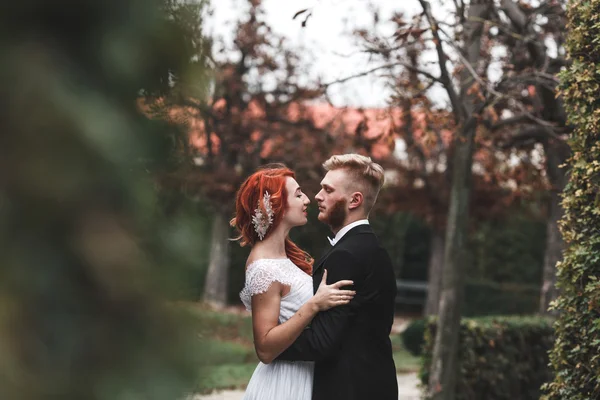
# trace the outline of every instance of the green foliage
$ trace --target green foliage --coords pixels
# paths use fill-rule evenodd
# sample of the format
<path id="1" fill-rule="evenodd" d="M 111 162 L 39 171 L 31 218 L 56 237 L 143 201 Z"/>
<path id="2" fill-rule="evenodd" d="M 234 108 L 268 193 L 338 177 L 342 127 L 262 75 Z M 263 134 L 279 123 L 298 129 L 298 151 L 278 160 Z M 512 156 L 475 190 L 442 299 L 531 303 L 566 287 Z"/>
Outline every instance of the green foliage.
<path id="1" fill-rule="evenodd" d="M 29 400 L 48 399 L 122 400 L 183 398 L 195 382 L 203 356 L 189 316 L 170 304 L 170 285 L 165 285 L 185 260 L 201 256 L 189 253 L 191 245 L 180 246 L 179 238 L 191 234 L 181 221 L 171 226 L 164 220 L 155 184 L 156 173 L 165 167 L 169 149 L 165 149 L 163 126 L 150 122 L 138 109 L 139 94 L 152 85 L 166 50 L 182 38 L 176 35 L 159 44 L 154 39 L 170 17 L 164 11 L 165 2 L 157 0 L 58 1 L 50 2 L 34 0 L 0 5 L 0 133 L 0 324 L 0 398 Z"/>
<path id="2" fill-rule="evenodd" d="M 517 209 L 511 218 L 502 221 L 496 220 L 484 221 L 478 224 L 477 229 L 471 232 L 468 244 L 466 266 L 468 279 L 465 285 L 465 301 L 463 307 L 463 315 L 468 316 L 526 314 L 536 312 L 539 307 L 539 293 L 545 246 L 545 222 L 523 216 Z M 372 225 L 383 244 L 390 253 L 399 278 L 410 280 L 426 280 L 431 233 L 421 221 L 407 213 L 398 213 L 391 216 L 374 218 Z"/>
<path id="3" fill-rule="evenodd" d="M 580 400 L 600 397 L 600 357 L 598 352 L 600 341 L 600 285 L 598 279 L 600 275 L 600 157 L 600 78 L 600 0 L 573 0 L 568 4 L 569 32 L 567 47 L 572 63 L 561 75 L 561 86 L 570 123 L 576 128 L 570 140 L 572 155 L 568 163 L 571 177 L 563 194 L 563 205 L 565 213 L 561 228 L 567 247 L 563 262 L 558 265 L 557 284 L 560 289 L 560 295 L 552 307 L 560 313 L 556 325 L 556 341 L 550 357 L 555 375 L 553 381 L 545 385 L 546 399 L 559 399 Z"/>
<path id="4" fill-rule="evenodd" d="M 173 299 L 181 300 L 196 301 L 202 297 L 206 272 L 208 268 L 208 259 L 212 221 L 203 203 L 185 198 L 182 194 L 177 194 L 181 203 L 168 212 L 163 209 L 160 218 L 163 229 L 154 237 L 161 243 L 166 244 L 177 257 L 177 265 L 171 265 L 171 272 L 163 283 L 164 287 L 169 290 Z M 165 259 L 163 263 L 167 264 L 169 260 Z"/>
<path id="5" fill-rule="evenodd" d="M 503 315 L 534 314 L 539 308 L 539 285 L 526 285 L 510 283 L 498 283 L 490 281 L 474 281 L 470 280 L 465 283 L 465 301 L 462 308 L 464 316 L 470 317 L 490 315 Z"/>
<path id="6" fill-rule="evenodd" d="M 210 339 L 203 341 L 203 355 L 205 362 L 209 361 L 211 366 L 229 364 L 239 364 L 252 363 L 257 364 L 258 360 L 253 348 L 251 345 L 241 343 L 233 341 L 226 341 Z"/>
<path id="7" fill-rule="evenodd" d="M 205 15 L 204 10 L 207 5 L 207 0 L 199 0 L 182 2 L 177 0 L 163 0 L 161 12 L 167 16 L 155 30 L 150 43 L 158 48 L 162 49 L 162 57 L 154 62 L 155 66 L 151 71 L 152 75 L 148 85 L 144 86 L 144 93 L 146 97 L 154 95 L 159 96 L 168 96 L 172 100 L 177 97 L 184 98 L 204 99 L 209 91 L 209 87 L 212 81 L 212 75 L 209 58 L 211 50 L 211 41 L 202 35 L 203 19 Z"/>
<path id="8" fill-rule="evenodd" d="M 514 283 L 539 285 L 541 281 L 546 237 L 546 221 L 523 216 L 519 210 L 515 210 L 510 217 L 502 220 L 491 220 L 478 223 L 477 229 L 471 233 L 468 244 L 467 274 L 471 280 L 485 280 L 500 283 Z"/>
<path id="9" fill-rule="evenodd" d="M 402 341 L 405 347 L 412 355 L 417 356 L 421 355 L 423 347 L 424 341 L 424 334 L 427 321 L 426 319 L 418 319 L 411 322 L 401 334 Z"/>
<path id="10" fill-rule="evenodd" d="M 492 315 L 511 315 L 536 313 L 539 307 L 539 297 L 545 247 L 546 229 L 545 222 L 524 216 L 517 208 L 506 220 L 492 220 L 480 222 L 469 238 L 466 264 L 467 280 L 465 284 L 465 300 L 463 304 L 463 315 L 469 317 Z"/>
<path id="11" fill-rule="evenodd" d="M 465 296 L 467 300 L 463 306 L 463 315 L 469 317 L 503 315 L 532 314 L 537 310 L 539 299 L 539 288 L 535 286 L 528 286 L 509 284 L 499 284 L 492 282 L 476 282 L 470 281 L 465 284 Z M 424 334 L 426 326 L 426 319 L 418 319 L 411 322 L 401 334 L 403 345 L 410 353 L 416 356 L 421 355 L 424 343 Z"/>
<path id="12" fill-rule="evenodd" d="M 429 253 L 430 237 L 430 231 L 424 222 L 411 213 L 399 212 L 390 215 L 380 214 L 376 214 L 370 218 L 370 222 L 379 239 L 390 255 L 394 266 L 397 277 L 401 279 L 423 281 L 427 280 L 427 266 Z"/>
<path id="13" fill-rule="evenodd" d="M 219 312 L 199 306 L 197 302 L 185 306 L 185 310 L 195 321 L 195 333 L 202 339 L 201 354 L 202 362 L 199 369 L 195 391 L 202 393 L 218 390 L 240 388 L 245 387 L 258 363 L 258 359 L 255 353 L 253 342 L 251 317 L 246 314 L 238 314 Z"/>
<path id="14" fill-rule="evenodd" d="M 190 307 L 186 310 L 191 313 L 197 324 L 198 335 L 203 338 L 208 338 L 223 341 L 232 341 L 241 342 L 253 347 L 253 338 L 251 317 L 247 314 L 241 315 L 219 312 L 199 307 L 196 303 L 194 307 Z"/>
<path id="15" fill-rule="evenodd" d="M 511 400 L 515 399 L 524 400 L 539 398 L 541 384 L 550 377 L 547 354 L 552 345 L 553 339 L 552 320 L 538 317 L 489 317 L 473 319 L 462 319 L 461 324 L 458 354 L 459 360 L 459 371 L 455 396 L 455 400 Z M 436 327 L 435 322 L 431 321 L 425 333 L 424 362 L 420 378 L 425 385 L 428 381 L 428 372 L 430 368 Z"/>

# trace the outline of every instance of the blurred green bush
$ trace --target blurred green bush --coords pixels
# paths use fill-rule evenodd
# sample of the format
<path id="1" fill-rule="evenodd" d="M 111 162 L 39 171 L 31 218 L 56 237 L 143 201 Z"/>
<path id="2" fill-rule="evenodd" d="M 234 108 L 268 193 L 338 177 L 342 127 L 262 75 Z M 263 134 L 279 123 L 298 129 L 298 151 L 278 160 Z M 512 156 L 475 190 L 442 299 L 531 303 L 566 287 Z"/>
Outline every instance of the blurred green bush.
<path id="1" fill-rule="evenodd" d="M 458 354 L 460 371 L 458 375 L 455 396 L 456 400 L 515 400 L 536 400 L 540 398 L 540 386 L 552 376 L 548 363 L 548 351 L 552 348 L 553 338 L 552 319 L 537 317 L 511 317 L 492 317 L 469 319 L 462 319 L 461 324 Z M 425 342 L 423 355 L 424 361 L 420 376 L 422 382 L 426 385 L 431 361 L 436 328 L 435 319 L 428 324 L 425 333 Z"/>
<path id="2" fill-rule="evenodd" d="M 420 356 L 422 353 L 424 341 L 424 334 L 427 322 L 427 319 L 416 319 L 409 324 L 404 331 L 400 334 L 405 348 L 414 356 Z"/>
<path id="3" fill-rule="evenodd" d="M 196 231 L 181 220 L 176 222 L 165 216 L 156 184 L 157 175 L 171 166 L 176 149 L 170 127 L 150 120 L 138 109 L 140 96 L 169 92 L 178 74 L 186 70 L 191 60 L 185 56 L 188 43 L 199 41 L 175 25 L 175 14 L 185 8 L 188 16 L 200 10 L 172 0 L 104 0 L 3 2 L 0 10 L 0 231 L 0 399 L 39 400 L 45 399 L 77 400 L 160 400 L 181 398 L 195 386 L 203 354 L 190 317 L 175 303 L 181 266 L 204 255 L 192 251 Z"/>

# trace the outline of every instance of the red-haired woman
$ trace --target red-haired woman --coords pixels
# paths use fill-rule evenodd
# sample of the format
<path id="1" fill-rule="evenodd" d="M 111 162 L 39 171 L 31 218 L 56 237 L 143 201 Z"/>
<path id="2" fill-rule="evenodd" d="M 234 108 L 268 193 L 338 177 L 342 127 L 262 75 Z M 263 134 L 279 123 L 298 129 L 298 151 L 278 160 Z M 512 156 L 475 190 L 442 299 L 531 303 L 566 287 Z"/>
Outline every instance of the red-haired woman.
<path id="1" fill-rule="evenodd" d="M 307 207 L 310 202 L 297 183 L 293 172 L 281 164 L 265 166 L 246 179 L 238 191 L 236 201 L 236 217 L 230 222 L 240 233 L 239 239 L 242 246 L 251 245 L 252 249 L 247 261 L 245 286 L 239 296 L 247 308 L 252 311 L 252 319 L 255 348 L 260 361 L 247 387 L 244 400 L 311 400 L 314 362 L 295 362 L 275 360 L 278 355 L 291 345 L 318 312 L 349 303 L 356 292 L 339 289 L 354 283 L 346 280 L 326 285 L 326 271 L 317 292 L 313 295 L 312 268 L 312 258 L 289 239 L 288 234 L 291 228 L 307 224 Z"/>

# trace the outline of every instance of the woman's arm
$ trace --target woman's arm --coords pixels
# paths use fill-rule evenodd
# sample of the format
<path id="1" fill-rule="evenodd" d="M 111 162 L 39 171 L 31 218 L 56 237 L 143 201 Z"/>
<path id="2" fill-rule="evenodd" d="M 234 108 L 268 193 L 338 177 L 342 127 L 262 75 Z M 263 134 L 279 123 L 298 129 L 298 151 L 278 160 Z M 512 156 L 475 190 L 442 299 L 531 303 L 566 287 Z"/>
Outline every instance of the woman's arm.
<path id="1" fill-rule="evenodd" d="M 266 364 L 272 362 L 275 358 L 295 341 L 303 330 L 311 321 L 317 313 L 339 305 L 348 304 L 356 292 L 347 290 L 340 290 L 339 287 L 353 285 L 352 281 L 347 280 L 339 281 L 331 285 L 326 285 L 327 272 L 325 271 L 322 281 L 316 294 L 310 299 L 288 320 L 282 324 L 278 323 L 279 318 L 281 298 L 289 287 L 277 281 L 273 282 L 267 291 L 252 297 L 252 316 L 254 340 L 256 352 L 260 361 Z"/>

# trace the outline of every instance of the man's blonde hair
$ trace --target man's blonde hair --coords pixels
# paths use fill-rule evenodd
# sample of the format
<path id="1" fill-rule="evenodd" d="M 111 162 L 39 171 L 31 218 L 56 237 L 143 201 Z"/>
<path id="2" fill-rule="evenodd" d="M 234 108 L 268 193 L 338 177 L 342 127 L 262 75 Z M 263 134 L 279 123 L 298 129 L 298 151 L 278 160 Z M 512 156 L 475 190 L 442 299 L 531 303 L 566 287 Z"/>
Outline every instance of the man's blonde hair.
<path id="1" fill-rule="evenodd" d="M 384 183 L 384 169 L 369 157 L 351 153 L 352 154 L 334 155 L 322 164 L 326 171 L 330 171 L 339 169 L 343 169 L 348 172 L 351 179 L 349 183 L 350 188 L 355 189 L 357 184 L 359 191 L 364 195 L 364 206 L 367 215 L 370 212 L 377 198 L 379 192 Z"/>

